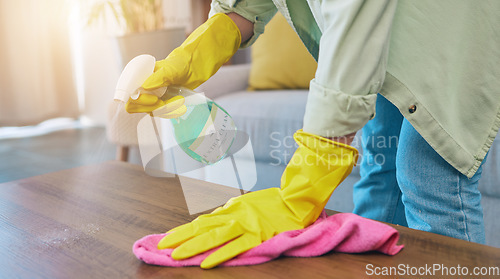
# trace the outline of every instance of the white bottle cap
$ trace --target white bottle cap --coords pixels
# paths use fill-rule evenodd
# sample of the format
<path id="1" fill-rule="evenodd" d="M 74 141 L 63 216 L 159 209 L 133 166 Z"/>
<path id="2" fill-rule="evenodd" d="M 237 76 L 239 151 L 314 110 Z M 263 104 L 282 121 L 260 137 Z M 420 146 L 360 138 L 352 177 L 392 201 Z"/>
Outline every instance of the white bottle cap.
<path id="1" fill-rule="evenodd" d="M 114 97 L 115 100 L 119 100 L 123 102 L 127 102 L 130 97 L 136 98 L 139 96 L 133 96 L 135 92 L 139 89 L 144 82 L 154 71 L 155 64 L 156 60 L 153 56 L 144 54 L 138 56 L 134 58 L 126 65 L 119 78 L 117 84 Z"/>

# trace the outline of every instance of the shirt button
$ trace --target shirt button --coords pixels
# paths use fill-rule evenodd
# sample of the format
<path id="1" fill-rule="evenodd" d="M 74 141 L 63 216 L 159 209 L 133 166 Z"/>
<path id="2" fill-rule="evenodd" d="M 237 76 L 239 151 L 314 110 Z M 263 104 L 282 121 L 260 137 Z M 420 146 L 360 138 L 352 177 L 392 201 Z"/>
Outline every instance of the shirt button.
<path id="1" fill-rule="evenodd" d="M 409 113 L 413 113 L 417 110 L 417 106 L 415 105 L 411 105 L 408 109 Z"/>

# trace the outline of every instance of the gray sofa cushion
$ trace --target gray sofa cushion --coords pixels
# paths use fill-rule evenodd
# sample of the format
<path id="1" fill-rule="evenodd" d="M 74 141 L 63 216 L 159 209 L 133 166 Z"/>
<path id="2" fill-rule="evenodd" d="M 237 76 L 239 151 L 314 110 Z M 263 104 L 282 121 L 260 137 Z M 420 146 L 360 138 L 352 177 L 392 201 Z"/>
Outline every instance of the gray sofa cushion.
<path id="1" fill-rule="evenodd" d="M 274 165 L 284 165 L 289 161 L 291 156 L 296 149 L 296 145 L 293 140 L 293 132 L 302 128 L 303 118 L 307 96 L 307 90 L 287 90 L 281 91 L 257 91 L 249 92 L 247 91 L 224 95 L 214 100 L 227 111 L 234 120 L 238 130 L 246 132 L 250 136 L 256 160 L 270 163 Z"/>

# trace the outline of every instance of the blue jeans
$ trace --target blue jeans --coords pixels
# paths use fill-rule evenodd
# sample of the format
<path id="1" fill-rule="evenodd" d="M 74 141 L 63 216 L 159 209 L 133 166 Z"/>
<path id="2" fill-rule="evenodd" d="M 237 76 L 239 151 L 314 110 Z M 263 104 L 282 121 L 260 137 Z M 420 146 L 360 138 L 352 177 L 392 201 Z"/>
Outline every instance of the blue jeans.
<path id="1" fill-rule="evenodd" d="M 481 176 L 482 166 L 471 179 L 460 173 L 448 163 L 430 146 L 401 114 L 395 106 L 382 96 L 378 94 L 375 118 L 368 122 L 362 130 L 362 139 L 363 155 L 360 166 L 361 180 L 354 185 L 353 196 L 355 208 L 353 213 L 372 219 L 400 225 L 479 243 L 485 243 L 483 212 L 480 202 L 482 197 L 478 189 L 478 182 Z"/>

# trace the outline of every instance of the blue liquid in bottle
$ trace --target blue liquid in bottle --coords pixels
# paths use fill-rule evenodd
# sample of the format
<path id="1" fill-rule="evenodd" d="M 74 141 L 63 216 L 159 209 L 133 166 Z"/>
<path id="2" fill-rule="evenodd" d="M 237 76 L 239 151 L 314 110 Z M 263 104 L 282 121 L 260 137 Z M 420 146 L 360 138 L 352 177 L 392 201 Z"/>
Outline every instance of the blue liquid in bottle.
<path id="1" fill-rule="evenodd" d="M 222 108 L 214 102 L 203 95 L 184 88 L 170 86 L 167 90 L 166 96 L 179 95 L 185 96 L 186 113 L 177 118 L 171 119 L 174 131 L 176 141 L 184 152 L 194 159 L 205 164 L 213 164 L 223 159 L 227 154 L 233 142 L 236 135 L 236 128 L 230 115 Z"/>

